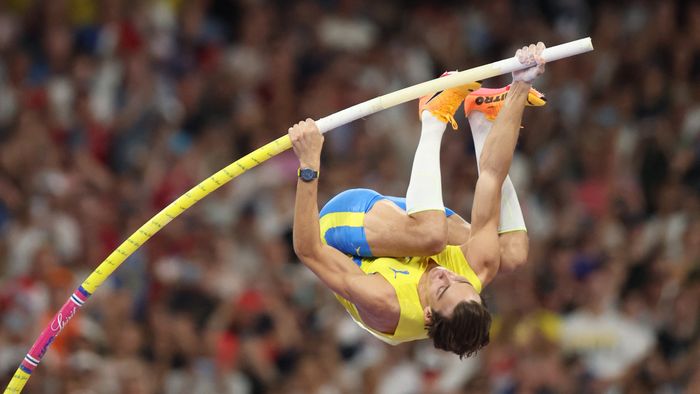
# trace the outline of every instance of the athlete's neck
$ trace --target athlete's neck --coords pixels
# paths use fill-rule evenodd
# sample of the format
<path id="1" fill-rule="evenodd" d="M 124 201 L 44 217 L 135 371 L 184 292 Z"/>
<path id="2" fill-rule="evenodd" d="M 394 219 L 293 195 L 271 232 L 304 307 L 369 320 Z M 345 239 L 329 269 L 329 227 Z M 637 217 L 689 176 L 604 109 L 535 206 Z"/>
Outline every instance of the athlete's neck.
<path id="1" fill-rule="evenodd" d="M 439 266 L 437 263 L 436 264 L 431 258 L 426 269 L 419 280 L 417 288 L 419 298 L 421 305 L 423 309 L 428 306 L 429 306 L 427 294 L 427 290 L 428 282 L 429 272 Z"/>

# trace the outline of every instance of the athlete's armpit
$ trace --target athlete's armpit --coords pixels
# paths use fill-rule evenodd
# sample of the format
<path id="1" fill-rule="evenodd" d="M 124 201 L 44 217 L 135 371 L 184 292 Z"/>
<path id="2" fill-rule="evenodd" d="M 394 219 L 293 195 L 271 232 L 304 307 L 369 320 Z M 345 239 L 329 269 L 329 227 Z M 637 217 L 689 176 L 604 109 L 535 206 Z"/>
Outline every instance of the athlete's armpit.
<path id="1" fill-rule="evenodd" d="M 393 334 L 397 326 L 401 312 L 395 289 L 389 283 L 385 278 L 378 274 L 374 275 L 370 274 L 362 277 L 355 277 L 348 285 L 349 298 L 345 298 L 355 305 L 362 320 L 366 325 L 377 331 L 389 334 Z"/>

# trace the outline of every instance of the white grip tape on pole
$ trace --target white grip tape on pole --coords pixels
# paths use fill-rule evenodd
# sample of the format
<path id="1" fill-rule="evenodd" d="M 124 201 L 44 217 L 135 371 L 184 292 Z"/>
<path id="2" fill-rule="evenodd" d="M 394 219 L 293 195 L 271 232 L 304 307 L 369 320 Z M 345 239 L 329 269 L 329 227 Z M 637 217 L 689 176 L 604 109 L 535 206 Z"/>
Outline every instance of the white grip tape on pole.
<path id="1" fill-rule="evenodd" d="M 526 68 L 531 65 L 521 63 L 514 57 L 459 72 L 440 78 L 435 79 L 393 92 L 361 103 L 320 119 L 316 123 L 322 133 L 385 109 L 413 100 L 425 95 L 467 83 L 486 79 Z M 593 47 L 590 37 L 580 39 L 548 48 L 543 51 L 542 56 L 546 62 L 550 62 L 592 51 Z"/>

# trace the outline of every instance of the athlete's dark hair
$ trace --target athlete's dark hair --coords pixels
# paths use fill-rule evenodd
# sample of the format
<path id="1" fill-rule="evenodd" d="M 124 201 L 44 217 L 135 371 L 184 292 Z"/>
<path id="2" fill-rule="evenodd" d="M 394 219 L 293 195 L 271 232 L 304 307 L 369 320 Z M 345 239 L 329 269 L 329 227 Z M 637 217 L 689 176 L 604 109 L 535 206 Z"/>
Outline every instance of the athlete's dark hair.
<path id="1" fill-rule="evenodd" d="M 433 339 L 435 348 L 455 353 L 462 358 L 476 354 L 479 350 L 488 344 L 490 339 L 489 334 L 492 319 L 482 299 L 482 305 L 475 301 L 462 301 L 455 306 L 451 317 L 447 317 L 433 310 L 431 323 L 427 325 L 428 336 Z"/>

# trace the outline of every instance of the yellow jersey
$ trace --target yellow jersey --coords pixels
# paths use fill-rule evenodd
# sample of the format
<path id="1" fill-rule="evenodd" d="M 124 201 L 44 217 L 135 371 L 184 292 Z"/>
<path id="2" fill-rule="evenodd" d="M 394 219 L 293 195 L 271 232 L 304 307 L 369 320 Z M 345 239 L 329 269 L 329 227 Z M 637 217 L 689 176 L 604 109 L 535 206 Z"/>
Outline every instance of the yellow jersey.
<path id="1" fill-rule="evenodd" d="M 377 331 L 367 326 L 362 320 L 355 305 L 342 297 L 335 295 L 348 312 L 356 323 L 379 339 L 391 345 L 427 338 L 427 332 L 424 322 L 423 308 L 420 302 L 417 289 L 420 278 L 426 270 L 431 260 L 443 267 L 466 278 L 479 294 L 482 289 L 482 283 L 468 263 L 460 248 L 456 246 L 449 246 L 435 256 L 421 257 L 391 258 L 387 257 L 371 258 L 362 259 L 360 267 L 365 274 L 379 274 L 387 280 L 395 290 L 400 306 L 400 318 L 394 334 L 388 334 Z"/>

